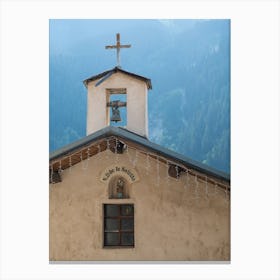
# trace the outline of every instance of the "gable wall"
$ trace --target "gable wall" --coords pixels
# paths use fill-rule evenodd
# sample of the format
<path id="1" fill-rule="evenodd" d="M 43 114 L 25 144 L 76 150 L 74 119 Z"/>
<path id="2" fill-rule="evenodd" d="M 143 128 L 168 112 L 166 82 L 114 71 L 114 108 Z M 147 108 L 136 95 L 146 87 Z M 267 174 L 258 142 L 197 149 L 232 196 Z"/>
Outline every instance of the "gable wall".
<path id="1" fill-rule="evenodd" d="M 50 260 L 170 260 L 230 260 L 230 214 L 229 201 L 225 199 L 225 191 L 208 183 L 208 193 L 213 195 L 206 199 L 206 183 L 198 180 L 198 187 L 196 190 L 194 176 L 182 175 L 179 180 L 172 178 L 167 179 L 167 170 L 166 165 L 160 162 L 159 167 L 159 176 L 157 176 L 157 163 L 155 159 L 149 158 L 150 169 L 147 170 L 147 159 L 145 155 L 137 153 L 137 162 L 135 168 L 130 160 L 135 158 L 135 150 L 130 149 L 122 155 L 116 155 L 107 150 L 93 157 L 89 161 L 85 160 L 62 173 L 62 182 L 50 186 Z M 135 248 L 103 249 L 103 203 L 133 203 L 135 210 Z M 111 164 L 123 165 L 137 171 L 140 180 L 130 185 L 130 199 L 108 199 L 108 185 L 100 181 L 101 173 Z"/>

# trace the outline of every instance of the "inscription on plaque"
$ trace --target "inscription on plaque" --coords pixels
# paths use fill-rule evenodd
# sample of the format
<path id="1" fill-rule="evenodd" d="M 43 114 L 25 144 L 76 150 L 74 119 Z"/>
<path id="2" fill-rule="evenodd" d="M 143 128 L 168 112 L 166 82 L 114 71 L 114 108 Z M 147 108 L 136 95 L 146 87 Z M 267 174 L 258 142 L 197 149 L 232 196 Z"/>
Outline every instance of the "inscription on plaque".
<path id="1" fill-rule="evenodd" d="M 101 176 L 101 180 L 102 182 L 106 182 L 113 176 L 118 175 L 123 176 L 127 179 L 132 183 L 137 181 L 139 179 L 137 174 L 136 171 L 126 167 L 127 166 L 111 166 L 102 172 Z"/>

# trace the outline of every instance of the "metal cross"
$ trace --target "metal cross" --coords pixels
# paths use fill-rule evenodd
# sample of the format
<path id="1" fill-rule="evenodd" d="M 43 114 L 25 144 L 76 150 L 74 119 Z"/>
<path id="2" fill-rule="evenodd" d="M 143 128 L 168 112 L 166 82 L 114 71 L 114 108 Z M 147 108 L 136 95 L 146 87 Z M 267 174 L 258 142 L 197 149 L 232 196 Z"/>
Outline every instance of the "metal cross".
<path id="1" fill-rule="evenodd" d="M 116 35 L 116 41 L 117 41 L 116 45 L 109 45 L 104 47 L 107 49 L 117 49 L 117 66 L 120 67 L 120 49 L 123 48 L 129 48 L 132 46 L 130 45 L 121 45 L 120 40 L 120 35 L 118 32 Z"/>

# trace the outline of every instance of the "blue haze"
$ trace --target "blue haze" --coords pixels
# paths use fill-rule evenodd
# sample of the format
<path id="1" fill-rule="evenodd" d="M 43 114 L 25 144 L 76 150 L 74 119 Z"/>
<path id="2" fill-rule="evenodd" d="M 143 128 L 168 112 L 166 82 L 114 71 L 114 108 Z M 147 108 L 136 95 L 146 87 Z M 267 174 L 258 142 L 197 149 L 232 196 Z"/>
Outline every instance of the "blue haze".
<path id="1" fill-rule="evenodd" d="M 131 44 L 133 48 L 121 50 L 121 65 L 123 69 L 150 78 L 152 82 L 153 88 L 149 93 L 149 139 L 154 142 L 212 167 L 230 173 L 230 20 L 50 20 L 50 58 L 49 63 L 50 85 L 50 135 L 49 146 L 51 152 L 86 135 L 86 89 L 82 82 L 86 78 L 112 68 L 116 66 L 116 54 L 114 50 L 105 50 L 104 45 L 115 44 L 115 33 L 121 33 L 121 44 Z"/>

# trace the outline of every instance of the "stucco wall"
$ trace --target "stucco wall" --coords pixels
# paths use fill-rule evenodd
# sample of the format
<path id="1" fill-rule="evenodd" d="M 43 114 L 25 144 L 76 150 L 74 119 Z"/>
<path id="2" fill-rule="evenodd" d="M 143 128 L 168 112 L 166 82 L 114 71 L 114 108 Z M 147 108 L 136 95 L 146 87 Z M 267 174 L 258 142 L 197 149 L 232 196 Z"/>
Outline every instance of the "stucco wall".
<path id="1" fill-rule="evenodd" d="M 128 158 L 135 158 L 135 150 L 129 150 L 129 154 L 115 155 L 109 151 L 105 151 L 87 161 L 82 162 L 63 172 L 61 183 L 50 185 L 50 260 L 160 260 L 230 260 L 230 203 L 225 197 L 225 191 L 208 183 L 207 191 L 210 196 L 206 196 L 206 187 L 205 182 L 198 180 L 199 188 L 195 190 L 195 177 L 182 175 L 179 180 L 171 178 L 167 181 L 167 172 L 166 165 L 160 162 L 159 167 L 160 181 L 157 175 L 157 162 L 153 158 L 148 159 L 151 166 L 148 171 L 146 157 L 138 152 L 136 167 L 132 166 Z M 135 210 L 135 247 L 124 249 L 103 249 L 103 205 L 107 203 L 133 203 Z M 123 165 L 135 170 L 139 176 L 139 180 L 130 186 L 130 198 L 121 200 L 113 199 L 108 199 L 108 185 L 100 181 L 100 177 L 103 171 L 112 164 Z"/>
<path id="2" fill-rule="evenodd" d="M 95 88 L 96 81 L 93 81 L 88 84 L 87 119 L 87 135 L 99 130 L 109 125 L 107 114 L 107 108 L 106 89 L 110 88 L 126 88 L 127 94 L 127 129 L 140 135 L 148 137 L 148 130 L 147 119 L 148 115 L 147 108 L 147 86 L 145 82 L 121 73 L 115 73 L 102 83 Z"/>

